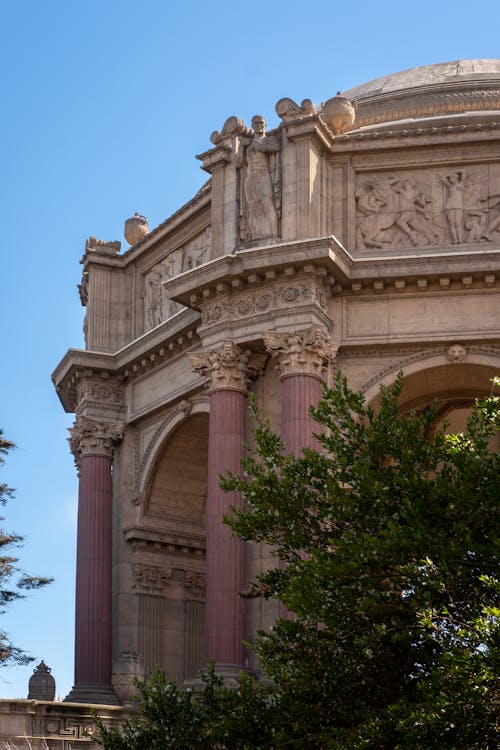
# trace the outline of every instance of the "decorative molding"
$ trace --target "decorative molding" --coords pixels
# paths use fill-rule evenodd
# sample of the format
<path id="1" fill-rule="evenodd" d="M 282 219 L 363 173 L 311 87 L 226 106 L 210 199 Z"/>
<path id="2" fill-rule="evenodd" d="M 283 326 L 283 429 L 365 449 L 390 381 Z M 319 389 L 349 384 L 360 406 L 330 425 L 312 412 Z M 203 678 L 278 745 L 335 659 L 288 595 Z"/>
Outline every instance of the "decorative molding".
<path id="1" fill-rule="evenodd" d="M 111 253 L 115 254 L 119 252 L 121 248 L 121 241 L 106 241 L 101 239 L 94 236 L 90 236 L 86 241 L 85 246 L 85 253 L 90 252 L 98 252 L 96 251 Z"/>
<path id="2" fill-rule="evenodd" d="M 125 541 L 131 545 L 132 551 L 143 559 L 144 553 L 158 555 L 161 559 L 166 555 L 172 555 L 204 559 L 206 544 L 205 535 L 181 530 L 152 528 L 144 525 L 124 530 Z M 178 519 L 172 519 L 172 525 L 178 523 Z"/>
<path id="3" fill-rule="evenodd" d="M 201 375 L 210 378 L 209 391 L 222 390 L 234 390 L 246 392 L 248 383 L 251 378 L 261 371 L 265 363 L 266 356 L 261 354 L 242 349 L 231 340 L 226 339 L 221 347 L 204 352 L 188 354 L 193 370 Z"/>
<path id="4" fill-rule="evenodd" d="M 68 441 L 77 466 L 79 469 L 81 458 L 90 455 L 98 455 L 105 456 L 112 459 L 116 449 L 123 437 L 125 429 L 125 423 L 120 423 L 114 424 L 96 421 L 82 416 L 77 416 L 73 427 L 69 428 L 70 437 Z"/>
<path id="5" fill-rule="evenodd" d="M 263 334 L 264 344 L 272 357 L 278 359 L 276 368 L 280 373 L 282 378 L 289 375 L 306 374 L 321 378 L 330 361 L 334 358 L 336 351 L 332 346 L 330 337 L 324 328 L 317 325 L 305 330 L 282 333 L 268 332 Z"/>

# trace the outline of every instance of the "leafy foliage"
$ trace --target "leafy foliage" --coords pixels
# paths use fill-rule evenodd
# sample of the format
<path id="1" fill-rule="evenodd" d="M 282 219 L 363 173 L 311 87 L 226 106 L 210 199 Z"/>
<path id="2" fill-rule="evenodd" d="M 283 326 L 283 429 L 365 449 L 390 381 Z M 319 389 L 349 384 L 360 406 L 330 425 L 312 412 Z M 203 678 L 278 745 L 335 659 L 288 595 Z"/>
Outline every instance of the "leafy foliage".
<path id="1" fill-rule="evenodd" d="M 285 455 L 282 442 L 261 419 L 254 404 L 256 448 L 244 461 L 244 477 L 229 475 L 223 481 L 224 489 L 241 492 L 246 502 L 225 520 L 246 542 L 270 544 L 278 565 L 256 577 L 244 595 L 248 597 L 279 598 L 293 615 L 278 620 L 270 632 L 260 632 L 254 645 L 271 685 L 265 687 L 244 677 L 244 689 L 231 694 L 211 675 L 209 711 L 204 692 L 195 700 L 165 682 L 159 692 L 169 703 L 173 689 L 180 706 L 187 704 L 190 711 L 181 718 L 194 731 L 203 716 L 203 744 L 192 743 L 189 747 L 245 748 L 289 748 L 339 750 L 496 748 L 499 744 L 500 683 L 499 674 L 500 617 L 499 546 L 500 455 L 489 446 L 500 425 L 500 401 L 494 394 L 476 406 L 464 435 L 449 436 L 436 427 L 438 413 L 435 407 L 402 416 L 397 402 L 404 382 L 400 375 L 392 388 L 382 389 L 377 410 L 365 405 L 362 395 L 352 392 L 341 374 L 314 411 L 322 451 L 304 450 L 300 457 Z M 179 718 L 169 705 L 160 711 L 171 731 Z M 140 737 L 151 725 L 151 717 L 143 713 L 135 729 Z M 148 686 L 141 691 L 140 712 L 152 695 Z M 135 744 L 129 733 L 127 748 L 157 747 Z M 188 747 L 164 742 L 161 747 Z M 103 743 L 109 750 L 123 746 Z"/>
<path id="2" fill-rule="evenodd" d="M 18 534 L 6 532 L 0 527 L 0 614 L 4 613 L 7 606 L 14 601 L 25 597 L 27 591 L 40 588 L 53 580 L 45 577 L 29 575 L 18 567 L 18 558 L 12 553 L 13 549 L 22 545 L 24 538 Z M 11 664 L 26 664 L 33 660 L 23 650 L 15 646 L 8 635 L 0 628 L 0 666 Z M 3 437 L 3 431 L 0 429 L 0 466 L 4 464 L 4 457 L 16 446 L 11 442 Z M 5 505 L 7 501 L 13 499 L 14 491 L 6 483 L 0 483 L 0 504 Z M 0 522 L 5 521 L 4 517 L 0 515 Z"/>

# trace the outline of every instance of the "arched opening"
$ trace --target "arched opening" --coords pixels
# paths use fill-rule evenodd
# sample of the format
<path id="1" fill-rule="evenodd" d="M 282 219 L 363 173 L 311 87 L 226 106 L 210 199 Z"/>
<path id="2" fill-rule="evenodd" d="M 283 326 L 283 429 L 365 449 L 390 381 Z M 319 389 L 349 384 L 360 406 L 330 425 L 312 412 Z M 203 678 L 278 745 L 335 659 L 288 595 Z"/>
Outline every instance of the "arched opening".
<path id="1" fill-rule="evenodd" d="M 159 664 L 169 677 L 175 677 L 180 681 L 194 677 L 205 662 L 204 641 L 205 577 L 205 516 L 208 458 L 208 413 L 196 413 L 181 422 L 167 437 L 159 449 L 145 488 L 140 527 L 150 532 L 151 542 L 141 552 L 140 562 L 135 566 L 141 565 L 140 585 L 136 587 L 138 596 L 139 650 L 147 675 Z"/>

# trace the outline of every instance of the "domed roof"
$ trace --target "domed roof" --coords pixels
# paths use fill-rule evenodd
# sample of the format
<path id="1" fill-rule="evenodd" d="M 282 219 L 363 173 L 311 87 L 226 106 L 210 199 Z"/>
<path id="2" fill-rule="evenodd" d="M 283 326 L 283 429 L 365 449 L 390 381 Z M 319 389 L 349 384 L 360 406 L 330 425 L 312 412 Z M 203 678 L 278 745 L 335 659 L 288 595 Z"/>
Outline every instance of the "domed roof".
<path id="1" fill-rule="evenodd" d="M 378 78 L 345 91 L 343 95 L 350 99 L 358 99 L 411 89 L 438 85 L 457 84 L 475 81 L 500 81 L 500 59 L 486 59 L 464 60 L 459 60 L 417 67 Z"/>
<path id="2" fill-rule="evenodd" d="M 448 116 L 471 117 L 473 113 L 484 113 L 497 117 L 500 110 L 500 59 L 480 59 L 478 60 L 459 60 L 414 68 L 393 74 L 381 77 L 343 92 L 343 96 L 356 102 L 355 129 L 416 119 L 420 120 Z"/>

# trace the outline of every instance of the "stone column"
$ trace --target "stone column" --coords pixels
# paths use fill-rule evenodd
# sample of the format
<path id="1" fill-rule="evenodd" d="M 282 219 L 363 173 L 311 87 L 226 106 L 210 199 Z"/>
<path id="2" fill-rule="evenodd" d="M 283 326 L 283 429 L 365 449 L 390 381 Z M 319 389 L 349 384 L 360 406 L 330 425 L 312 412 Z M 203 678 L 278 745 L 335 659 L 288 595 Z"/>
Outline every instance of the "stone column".
<path id="1" fill-rule="evenodd" d="M 227 339 L 220 348 L 204 353 L 190 355 L 191 363 L 195 370 L 209 377 L 210 407 L 207 504 L 206 633 L 207 658 L 215 662 L 217 671 L 224 675 L 229 682 L 238 675 L 244 665 L 244 620 L 243 601 L 239 596 L 246 583 L 244 565 L 245 561 L 244 542 L 234 538 L 231 531 L 222 521 L 223 516 L 229 512 L 230 506 L 237 506 L 242 501 L 237 493 L 226 493 L 219 487 L 220 475 L 229 471 L 240 474 L 246 436 L 247 383 L 250 376 L 263 367 L 265 357 L 244 350 Z"/>
<path id="2" fill-rule="evenodd" d="M 124 425 L 98 422 L 79 415 L 70 431 L 71 436 L 69 440 L 79 471 L 75 629 L 75 680 L 73 689 L 67 697 L 66 701 L 105 704 L 116 704 L 118 701 L 111 685 L 111 594 L 112 560 L 112 468 L 114 450 L 123 436 Z"/>

